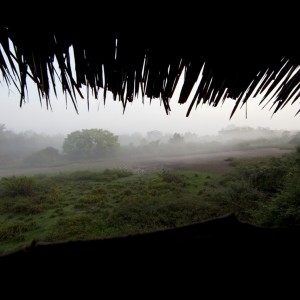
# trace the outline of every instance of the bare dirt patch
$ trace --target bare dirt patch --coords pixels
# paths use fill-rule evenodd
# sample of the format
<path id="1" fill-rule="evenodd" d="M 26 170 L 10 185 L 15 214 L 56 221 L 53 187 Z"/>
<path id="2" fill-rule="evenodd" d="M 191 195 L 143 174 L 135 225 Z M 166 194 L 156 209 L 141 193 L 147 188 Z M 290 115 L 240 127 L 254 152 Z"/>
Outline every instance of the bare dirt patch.
<path id="1" fill-rule="evenodd" d="M 0 168 L 0 177 L 36 174 L 54 173 L 82 170 L 99 170 L 107 168 L 129 168 L 146 170 L 150 170 L 166 168 L 175 169 L 186 169 L 204 171 L 218 173 L 224 173 L 233 168 L 230 164 L 230 159 L 234 158 L 251 157 L 256 157 L 279 156 L 284 154 L 293 152 L 293 150 L 289 150 L 277 148 L 262 148 L 252 150 L 232 151 L 208 153 L 198 153 L 187 155 L 170 155 L 142 158 L 121 159 L 92 161 L 88 162 L 80 162 L 64 164 L 60 166 L 51 167 L 29 168 Z"/>
<path id="2" fill-rule="evenodd" d="M 139 162 L 135 162 L 134 166 L 142 168 L 161 168 L 182 169 L 186 169 L 204 171 L 218 173 L 225 173 L 233 168 L 230 164 L 230 160 L 234 158 L 261 157 L 281 156 L 281 155 L 293 152 L 293 150 L 289 150 L 277 148 L 263 148 L 261 149 L 248 150 L 238 151 L 231 151 L 211 153 L 201 153 L 190 155 L 167 156 L 163 156 L 150 159 Z"/>

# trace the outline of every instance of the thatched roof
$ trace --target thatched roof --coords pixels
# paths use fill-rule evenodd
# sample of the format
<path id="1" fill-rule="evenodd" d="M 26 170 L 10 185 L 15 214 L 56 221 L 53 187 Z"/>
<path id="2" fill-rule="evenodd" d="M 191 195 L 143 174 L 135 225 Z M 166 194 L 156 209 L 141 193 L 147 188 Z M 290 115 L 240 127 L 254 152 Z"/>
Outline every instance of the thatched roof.
<path id="1" fill-rule="evenodd" d="M 267 91 L 266 96 L 273 93 L 274 111 L 284 107 L 288 102 L 293 102 L 300 97 L 300 54 L 297 50 L 294 24 L 290 22 L 287 26 L 278 25 L 277 19 L 272 23 L 258 23 L 256 19 L 257 15 L 247 19 L 243 14 L 231 19 L 226 15 L 221 19 L 213 13 L 208 14 L 204 11 L 195 11 L 192 17 L 185 15 L 184 10 L 181 15 L 171 15 L 167 18 L 161 14 L 151 15 L 151 19 L 139 18 L 130 19 L 134 14 L 121 16 L 112 14 L 112 19 L 104 19 L 95 14 L 70 22 L 35 22 L 34 24 L 9 22 L 0 26 L 0 67 L 4 80 L 9 84 L 15 83 L 19 88 L 21 96 L 21 104 L 25 99 L 26 83 L 29 76 L 36 84 L 40 95 L 49 105 L 49 92 L 52 87 L 56 92 L 58 74 L 63 91 L 69 94 L 75 106 L 77 96 L 86 97 L 82 93 L 82 87 L 86 85 L 96 98 L 104 91 L 104 100 L 107 91 L 111 91 L 115 100 L 121 100 L 125 109 L 127 101 L 133 101 L 140 93 L 145 97 L 162 99 L 166 112 L 170 111 L 169 101 L 173 94 L 179 78 L 183 71 L 185 76 L 178 103 L 185 103 L 201 71 L 203 76 L 190 104 L 187 114 L 199 103 L 208 103 L 215 106 L 229 97 L 236 100 L 235 109 L 247 101 L 249 97 Z M 75 72 L 72 72 L 71 49 L 74 49 Z M 14 44 L 13 50 L 9 44 L 9 40 Z M 285 77 L 279 88 L 278 83 Z"/>

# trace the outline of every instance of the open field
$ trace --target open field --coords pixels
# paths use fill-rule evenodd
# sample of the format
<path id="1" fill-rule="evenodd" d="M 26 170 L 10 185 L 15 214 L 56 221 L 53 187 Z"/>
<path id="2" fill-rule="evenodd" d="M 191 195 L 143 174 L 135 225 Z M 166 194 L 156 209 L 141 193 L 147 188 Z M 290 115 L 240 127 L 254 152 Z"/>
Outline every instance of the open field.
<path id="1" fill-rule="evenodd" d="M 281 149 L 277 148 L 260 148 L 260 149 L 237 151 L 216 152 L 212 153 L 202 153 L 190 155 L 179 155 L 160 157 L 146 159 L 142 161 L 136 161 L 131 164 L 135 167 L 142 168 L 161 168 L 182 169 L 204 171 L 222 174 L 232 169 L 230 161 L 233 158 L 239 158 L 264 157 L 273 156 L 271 157 L 281 156 L 281 155 L 294 152 L 294 150 Z"/>
<path id="2" fill-rule="evenodd" d="M 256 150 L 221 152 L 217 153 L 159 157 L 143 159 L 137 158 L 125 161 L 102 161 L 77 163 L 48 168 L 38 168 L 2 169 L 0 184 L 0 254 L 11 252 L 29 245 L 33 240 L 45 242 L 112 237 L 176 227 L 234 213 L 242 221 L 265 226 L 290 226 L 299 225 L 300 216 L 299 203 L 299 153 L 274 148 Z"/>
<path id="3" fill-rule="evenodd" d="M 230 158 L 257 157 L 266 157 L 271 156 L 275 157 L 285 154 L 294 152 L 294 150 L 275 148 L 258 148 L 260 149 L 249 150 L 233 151 L 206 153 L 199 153 L 191 155 L 174 155 L 158 156 L 138 157 L 127 159 L 108 159 L 104 160 L 75 162 L 62 163 L 58 166 L 46 167 L 20 167 L 14 168 L 10 167 L 4 168 L 0 168 L 0 177 L 24 175 L 43 174 L 53 174 L 63 172 L 81 170 L 103 170 L 107 168 L 119 168 L 142 169 L 149 170 L 165 168 L 178 169 L 202 170 L 207 172 L 222 173 L 226 172 L 232 169 L 230 162 Z"/>

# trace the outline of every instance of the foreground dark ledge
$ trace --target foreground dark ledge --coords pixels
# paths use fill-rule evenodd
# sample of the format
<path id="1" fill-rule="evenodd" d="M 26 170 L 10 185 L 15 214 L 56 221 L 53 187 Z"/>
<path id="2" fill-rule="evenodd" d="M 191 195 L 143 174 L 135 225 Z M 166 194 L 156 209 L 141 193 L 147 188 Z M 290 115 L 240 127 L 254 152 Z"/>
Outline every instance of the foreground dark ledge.
<path id="1" fill-rule="evenodd" d="M 124 237 L 94 240 L 74 241 L 47 244 L 43 243 L 34 243 L 28 248 L 0 257 L 0 264 L 30 263 L 31 264 L 50 263 L 55 265 L 92 262 L 93 265 L 110 266 L 114 265 L 143 266 L 147 265 L 152 266 L 171 263 L 201 265 L 225 261 L 232 263 L 242 261 L 251 263 L 261 261 L 270 262 L 274 260 L 288 263 L 288 261 L 299 262 L 300 245 L 300 228 L 262 228 L 238 221 L 234 215 L 229 215 L 224 217 L 186 226 L 151 233 L 131 235 Z"/>

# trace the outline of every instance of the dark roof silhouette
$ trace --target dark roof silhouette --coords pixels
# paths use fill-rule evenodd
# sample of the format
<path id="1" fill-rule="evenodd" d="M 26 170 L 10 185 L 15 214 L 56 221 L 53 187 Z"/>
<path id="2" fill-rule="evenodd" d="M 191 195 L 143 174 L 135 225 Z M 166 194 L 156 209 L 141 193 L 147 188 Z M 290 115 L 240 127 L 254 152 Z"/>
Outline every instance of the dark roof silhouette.
<path id="1" fill-rule="evenodd" d="M 191 6 L 168 7 L 164 10 L 156 5 L 153 9 L 146 1 L 143 7 L 131 11 L 128 7 L 97 10 L 90 9 L 87 14 L 81 6 L 74 11 L 65 12 L 59 11 L 51 15 L 51 19 L 46 19 L 46 14 L 33 15 L 17 22 L 12 20 L 0 25 L 0 67 L 4 80 L 9 84 L 15 83 L 20 89 L 21 102 L 25 100 L 26 81 L 30 77 L 36 84 L 40 95 L 49 104 L 49 92 L 51 87 L 55 90 L 58 83 L 71 98 L 76 108 L 76 97 L 86 97 L 82 93 L 82 87 L 86 85 L 96 98 L 103 92 L 105 101 L 106 91 L 111 91 L 115 100 L 120 100 L 125 108 L 127 103 L 134 100 L 139 93 L 150 98 L 161 98 L 167 113 L 171 110 L 169 101 L 173 94 L 181 73 L 184 72 L 184 81 L 178 103 L 186 102 L 201 70 L 203 77 L 189 106 L 188 113 L 201 102 L 216 106 L 228 97 L 236 100 L 236 105 L 232 113 L 252 96 L 266 91 L 266 96 L 273 94 L 274 112 L 283 107 L 289 102 L 295 102 L 300 96 L 300 73 L 299 68 L 300 54 L 297 50 L 297 20 L 292 15 L 293 9 L 289 7 L 289 16 L 285 15 L 284 6 L 279 7 L 275 15 L 271 9 L 263 10 L 259 6 L 249 11 L 250 6 L 245 3 L 243 7 L 222 7 L 212 4 L 210 8 Z M 72 72 L 71 49 L 74 49 L 75 68 L 76 72 Z M 9 39 L 14 44 L 14 52 L 9 46 Z M 61 78 L 59 84 L 56 74 Z M 278 85 L 285 76 L 284 82 Z M 58 67 L 53 62 L 57 61 Z"/>

